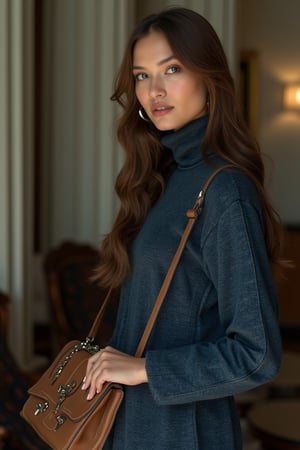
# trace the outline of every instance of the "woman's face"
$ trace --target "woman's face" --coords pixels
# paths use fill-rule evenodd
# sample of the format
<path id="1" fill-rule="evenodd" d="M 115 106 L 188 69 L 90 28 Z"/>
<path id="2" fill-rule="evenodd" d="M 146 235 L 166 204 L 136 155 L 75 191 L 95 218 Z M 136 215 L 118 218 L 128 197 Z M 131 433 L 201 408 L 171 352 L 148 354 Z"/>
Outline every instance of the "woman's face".
<path id="1" fill-rule="evenodd" d="M 175 130 L 180 128 L 189 122 L 206 114 L 207 113 L 206 102 L 207 93 L 200 75 L 191 70 L 186 67 L 175 57 L 165 36 L 162 32 L 153 32 L 137 41 L 134 49 L 133 58 L 133 74 L 135 78 L 136 86 L 136 95 L 138 100 L 155 126 L 160 130 Z"/>

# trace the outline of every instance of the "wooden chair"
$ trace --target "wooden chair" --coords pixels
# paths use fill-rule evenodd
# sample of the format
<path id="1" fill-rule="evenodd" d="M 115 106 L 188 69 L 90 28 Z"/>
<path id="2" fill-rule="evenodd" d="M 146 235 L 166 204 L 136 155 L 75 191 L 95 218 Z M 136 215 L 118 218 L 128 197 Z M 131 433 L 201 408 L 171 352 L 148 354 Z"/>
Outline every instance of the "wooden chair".
<path id="1" fill-rule="evenodd" d="M 57 343 L 60 347 L 70 340 L 75 339 L 83 339 L 87 336 L 93 321 L 108 291 L 99 287 L 95 282 L 91 282 L 90 279 L 99 260 L 99 254 L 98 250 L 89 245 L 68 241 L 49 251 L 44 261 L 44 268 L 49 299 L 51 307 L 55 329 Z M 118 293 L 114 293 L 113 298 L 106 311 L 97 342 L 100 346 L 106 345 L 113 332 L 117 311 L 118 301 Z"/>

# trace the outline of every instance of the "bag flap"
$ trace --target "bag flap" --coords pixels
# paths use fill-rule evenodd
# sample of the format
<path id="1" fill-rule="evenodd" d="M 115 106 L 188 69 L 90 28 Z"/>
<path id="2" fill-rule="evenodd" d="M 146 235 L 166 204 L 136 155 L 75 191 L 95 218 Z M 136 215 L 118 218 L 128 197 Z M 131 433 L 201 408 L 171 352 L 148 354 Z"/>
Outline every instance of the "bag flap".
<path id="1" fill-rule="evenodd" d="M 62 349 L 53 362 L 36 383 L 28 389 L 28 393 L 39 397 L 44 400 L 56 403 L 58 399 L 58 390 L 60 385 L 65 385 L 69 383 L 70 378 L 79 364 L 86 361 L 90 355 L 85 351 L 76 352 L 68 361 L 58 376 L 56 377 L 66 358 L 71 353 L 75 346 L 79 344 L 79 341 L 71 341 Z M 83 373 L 81 382 L 84 376 Z"/>
<path id="2" fill-rule="evenodd" d="M 118 389 L 123 397 L 123 391 L 122 386 L 114 383 L 105 383 L 100 394 L 96 394 L 92 400 L 86 400 L 87 392 L 80 389 L 79 388 L 80 392 L 74 393 L 74 395 L 70 395 L 62 405 L 60 413 L 65 415 L 75 422 L 80 420 L 92 411 L 97 408 L 103 403 L 103 407 L 106 402 L 108 401 L 110 396 L 113 395 L 113 390 Z"/>
<path id="3" fill-rule="evenodd" d="M 83 391 L 81 388 L 86 371 L 87 361 L 91 355 L 86 351 L 82 350 L 75 352 L 65 365 L 59 375 L 55 378 L 58 371 L 66 357 L 75 345 L 77 345 L 78 341 L 74 341 L 65 346 L 51 365 L 38 381 L 27 391 L 32 395 L 43 401 L 49 402 L 49 411 L 54 411 L 55 414 L 64 414 L 74 421 L 78 421 L 88 414 L 102 402 L 106 401 L 106 396 L 111 389 L 117 389 L 122 390 L 122 386 L 114 383 L 105 383 L 100 394 L 98 394 L 91 400 L 87 400 L 87 391 Z"/>

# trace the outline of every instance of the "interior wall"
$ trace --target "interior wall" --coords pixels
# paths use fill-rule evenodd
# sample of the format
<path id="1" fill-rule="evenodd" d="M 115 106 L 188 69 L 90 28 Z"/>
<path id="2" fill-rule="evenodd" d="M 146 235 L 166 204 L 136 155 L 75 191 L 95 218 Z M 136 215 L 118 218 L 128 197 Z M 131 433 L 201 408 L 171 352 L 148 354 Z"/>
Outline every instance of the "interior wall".
<path id="1" fill-rule="evenodd" d="M 238 42 L 241 49 L 257 50 L 259 71 L 258 76 L 259 85 L 258 89 L 259 97 L 258 138 L 263 151 L 271 160 L 267 159 L 268 177 L 268 186 L 271 197 L 285 224 L 296 226 L 300 226 L 300 204 L 299 200 L 300 184 L 299 170 L 300 166 L 300 113 L 284 111 L 282 107 L 283 84 L 300 80 L 300 60 L 299 53 L 300 31 L 299 23 L 300 9 L 300 0 L 290 0 L 286 2 L 279 0 L 240 0 L 238 4 Z"/>

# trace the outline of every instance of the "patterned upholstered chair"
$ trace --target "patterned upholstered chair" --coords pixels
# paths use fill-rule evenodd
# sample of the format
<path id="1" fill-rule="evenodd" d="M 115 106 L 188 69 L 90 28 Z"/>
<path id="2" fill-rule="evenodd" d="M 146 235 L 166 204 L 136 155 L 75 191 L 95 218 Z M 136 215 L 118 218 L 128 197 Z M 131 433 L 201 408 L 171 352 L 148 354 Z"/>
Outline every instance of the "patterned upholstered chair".
<path id="1" fill-rule="evenodd" d="M 7 295 L 0 293 L 0 387 L 0 450 L 43 450 L 50 449 L 39 438 L 31 428 L 20 416 L 20 411 L 27 397 L 27 385 L 23 374 L 16 363 L 7 345 L 6 336 L 8 321 L 8 305 L 9 299 Z"/>
<path id="2" fill-rule="evenodd" d="M 68 341 L 74 339 L 83 339 L 87 336 L 94 319 L 107 293 L 106 289 L 101 289 L 97 284 L 90 281 L 94 269 L 99 259 L 99 254 L 98 250 L 89 245 L 68 241 L 49 251 L 44 261 L 44 268 L 49 299 L 52 312 L 57 345 L 61 347 Z M 118 305 L 118 293 L 115 293 L 107 309 L 98 338 L 98 343 L 101 347 L 106 344 L 112 334 Z"/>

